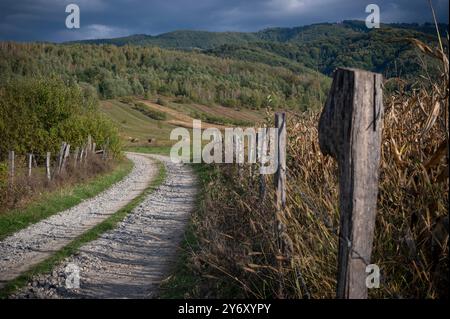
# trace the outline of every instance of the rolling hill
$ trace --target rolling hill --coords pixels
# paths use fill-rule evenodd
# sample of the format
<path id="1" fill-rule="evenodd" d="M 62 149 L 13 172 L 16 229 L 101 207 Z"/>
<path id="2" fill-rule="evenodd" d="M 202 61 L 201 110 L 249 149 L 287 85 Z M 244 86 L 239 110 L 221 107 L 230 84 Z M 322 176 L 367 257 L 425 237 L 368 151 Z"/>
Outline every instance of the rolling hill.
<path id="1" fill-rule="evenodd" d="M 283 66 L 295 72 L 301 72 L 306 67 L 330 75 L 335 68 L 341 66 L 361 68 L 382 73 L 387 77 L 398 76 L 408 78 L 413 78 L 419 73 L 421 61 L 417 53 L 407 39 L 415 38 L 427 43 L 437 44 L 435 25 L 429 23 L 423 24 L 384 24 L 378 29 L 367 29 L 363 21 L 344 21 L 339 23 L 324 23 L 292 28 L 272 28 L 256 32 L 243 33 L 238 32 L 175 31 L 155 36 L 147 35 L 136 35 L 113 39 L 104 39 L 81 41 L 81 43 L 100 44 L 155 46 L 172 49 L 185 50 L 196 50 L 211 55 L 254 62 L 259 62 L 275 66 Z M 449 24 L 440 24 L 441 33 L 445 36 Z"/>

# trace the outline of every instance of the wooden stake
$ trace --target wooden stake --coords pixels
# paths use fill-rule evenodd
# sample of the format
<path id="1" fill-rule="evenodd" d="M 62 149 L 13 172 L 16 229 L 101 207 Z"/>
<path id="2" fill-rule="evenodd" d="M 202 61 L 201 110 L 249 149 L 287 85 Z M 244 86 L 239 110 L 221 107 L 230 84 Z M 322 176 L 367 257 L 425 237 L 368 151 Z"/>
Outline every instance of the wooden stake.
<path id="1" fill-rule="evenodd" d="M 366 266 L 370 263 L 375 223 L 378 188 L 378 178 L 382 132 L 382 117 L 383 113 L 382 94 L 382 75 L 355 69 L 337 69 L 334 74 L 331 90 L 319 122 L 319 140 L 321 151 L 326 155 L 330 155 L 337 160 L 339 168 L 340 207 L 340 231 L 337 285 L 337 298 L 367 298 L 366 275 Z"/>
<path id="2" fill-rule="evenodd" d="M 46 157 L 46 171 L 47 179 L 50 180 L 51 178 L 50 165 L 51 157 L 51 153 L 49 152 L 47 152 Z"/>
<path id="3" fill-rule="evenodd" d="M 277 140 L 276 142 L 279 147 L 276 147 L 278 160 L 277 161 L 278 165 L 275 177 L 276 195 L 277 201 L 277 209 L 280 210 L 285 208 L 286 202 L 286 113 L 282 112 L 283 113 L 275 113 L 275 126 L 278 130 Z"/>
<path id="4" fill-rule="evenodd" d="M 32 169 L 33 154 L 29 153 L 31 154 L 28 154 L 28 177 L 31 177 Z"/>
<path id="5" fill-rule="evenodd" d="M 87 152 L 91 152 L 92 150 L 92 139 L 91 135 L 88 135 L 87 146 Z"/>
<path id="6" fill-rule="evenodd" d="M 285 237 L 286 228 L 284 224 L 284 209 L 286 205 L 286 113 L 282 112 L 283 113 L 275 113 L 275 127 L 278 129 L 276 138 L 275 142 L 274 140 L 277 159 L 277 168 L 274 180 L 276 191 L 276 228 L 278 251 L 278 256 L 285 258 L 284 260 L 287 261 Z M 283 260 L 278 259 L 279 284 L 277 298 L 284 298 L 284 264 Z"/>
<path id="7" fill-rule="evenodd" d="M 60 173 L 62 168 L 63 158 L 65 153 L 65 149 L 67 144 L 64 142 L 63 142 L 59 153 L 58 164 L 58 174 Z"/>
<path id="8" fill-rule="evenodd" d="M 68 156 L 69 158 L 70 152 L 70 144 L 66 144 L 66 146 L 64 152 L 63 158 L 61 166 L 61 170 L 64 170 L 65 168 L 66 163 Z"/>

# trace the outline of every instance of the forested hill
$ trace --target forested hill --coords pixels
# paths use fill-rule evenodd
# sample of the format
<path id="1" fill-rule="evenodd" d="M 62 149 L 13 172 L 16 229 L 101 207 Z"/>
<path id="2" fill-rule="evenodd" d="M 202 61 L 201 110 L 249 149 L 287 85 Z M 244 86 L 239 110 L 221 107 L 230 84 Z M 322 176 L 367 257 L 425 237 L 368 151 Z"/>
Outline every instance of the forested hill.
<path id="1" fill-rule="evenodd" d="M 434 24 L 383 24 L 380 29 L 366 29 L 364 21 L 345 21 L 341 23 L 324 23 L 292 28 L 274 28 L 252 33 L 230 32 L 176 31 L 155 36 L 145 35 L 135 35 L 121 38 L 81 41 L 82 43 L 123 45 L 158 46 L 164 48 L 187 50 L 200 50 L 207 54 L 285 67 L 297 72 L 302 65 L 329 75 L 338 66 L 356 67 L 382 73 L 387 77 L 397 76 L 406 77 L 415 77 L 422 68 L 417 53 L 406 39 L 415 38 L 428 43 L 437 43 L 436 31 Z M 445 39 L 448 29 L 448 24 L 440 24 L 441 33 Z"/>
<path id="2" fill-rule="evenodd" d="M 268 106 L 268 100 L 273 107 L 279 106 L 302 110 L 317 107 L 323 104 L 330 81 L 326 76 L 302 66 L 295 72 L 283 67 L 275 67 L 260 63 L 221 58 L 200 53 L 169 50 L 153 47 L 75 44 L 66 45 L 35 43 L 24 43 L 0 42 L 0 83 L 7 82 L 18 77 L 57 77 L 67 82 L 75 83 L 93 93 L 98 93 L 101 98 L 108 99 L 127 95 L 150 96 L 157 94 L 177 97 L 186 101 L 192 101 L 210 105 L 215 103 L 234 108 L 240 107 L 257 109 Z"/>

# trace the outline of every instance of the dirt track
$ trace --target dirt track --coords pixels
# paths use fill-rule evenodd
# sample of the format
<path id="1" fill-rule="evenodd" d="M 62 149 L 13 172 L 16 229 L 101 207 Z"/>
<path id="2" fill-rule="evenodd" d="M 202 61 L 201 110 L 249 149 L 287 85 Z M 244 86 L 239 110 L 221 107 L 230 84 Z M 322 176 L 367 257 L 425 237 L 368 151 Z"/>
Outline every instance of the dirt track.
<path id="1" fill-rule="evenodd" d="M 191 168 L 187 165 L 172 163 L 169 158 L 163 156 L 151 155 L 166 164 L 167 177 L 163 184 L 154 191 L 119 224 L 114 230 L 104 233 L 100 238 L 89 243 L 82 247 L 77 255 L 69 257 L 56 267 L 51 274 L 43 275 L 36 277 L 20 292 L 12 297 L 19 298 L 151 298 L 156 296 L 160 282 L 168 272 L 175 259 L 178 246 L 184 233 L 184 229 L 195 203 L 195 197 L 197 190 L 195 178 Z M 68 264 L 76 265 L 80 271 L 80 289 L 67 289 L 65 279 L 68 273 L 64 270 Z"/>

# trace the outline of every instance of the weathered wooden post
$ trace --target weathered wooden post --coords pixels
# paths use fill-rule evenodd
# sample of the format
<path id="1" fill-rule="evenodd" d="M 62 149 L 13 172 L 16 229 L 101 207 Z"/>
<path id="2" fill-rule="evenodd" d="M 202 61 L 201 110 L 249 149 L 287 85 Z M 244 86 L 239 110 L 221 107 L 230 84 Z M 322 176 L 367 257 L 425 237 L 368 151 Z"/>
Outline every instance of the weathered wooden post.
<path id="1" fill-rule="evenodd" d="M 85 155 L 85 149 L 86 148 L 82 147 L 80 153 L 79 162 L 81 166 L 83 163 L 83 159 Z"/>
<path id="2" fill-rule="evenodd" d="M 64 141 L 60 149 L 58 161 L 58 175 L 61 171 L 62 167 L 63 159 L 65 153 L 66 145 L 67 145 Z"/>
<path id="3" fill-rule="evenodd" d="M 287 231 L 283 221 L 284 217 L 284 209 L 286 205 L 286 113 L 282 112 L 275 113 L 275 127 L 277 130 L 276 140 L 274 141 L 275 145 L 277 169 L 274 177 L 274 181 L 276 192 L 275 191 L 276 209 L 276 229 L 278 249 L 278 255 L 284 259 L 278 259 L 278 269 L 280 277 L 279 279 L 278 298 L 283 298 L 284 295 L 283 291 L 284 287 L 283 264 L 287 261 L 286 250 L 286 244 L 284 240 L 284 233 Z"/>
<path id="4" fill-rule="evenodd" d="M 31 177 L 32 169 L 33 154 L 29 153 L 28 156 L 28 177 Z"/>
<path id="5" fill-rule="evenodd" d="M 102 159 L 104 160 L 108 160 L 107 159 L 108 153 L 107 155 L 109 143 L 109 138 L 107 138 L 106 142 L 103 147 Z"/>
<path id="6" fill-rule="evenodd" d="M 66 144 L 66 147 L 65 148 L 63 157 L 61 166 L 60 170 L 64 170 L 65 168 L 66 163 L 68 156 L 69 158 L 70 152 L 70 144 Z"/>
<path id="7" fill-rule="evenodd" d="M 277 143 L 278 147 L 275 148 L 277 152 L 277 169 L 275 177 L 276 194 L 277 202 L 277 209 L 280 210 L 284 208 L 286 203 L 286 113 L 282 112 L 283 113 L 275 113 L 275 126 L 278 130 L 277 139 L 275 142 Z"/>
<path id="8" fill-rule="evenodd" d="M 49 152 L 47 152 L 46 157 L 46 171 L 47 179 L 50 180 L 51 178 L 50 166 L 51 158 L 51 153 Z"/>
<path id="9" fill-rule="evenodd" d="M 92 150 L 92 139 L 91 135 L 88 135 L 87 144 L 87 152 L 93 151 Z"/>
<path id="10" fill-rule="evenodd" d="M 337 69 L 334 74 L 331 90 L 319 122 L 319 142 L 322 153 L 333 157 L 337 160 L 339 168 L 340 206 L 340 227 L 337 287 L 337 298 L 367 298 L 366 275 L 366 266 L 370 263 L 375 223 L 378 188 L 378 180 L 383 122 L 382 83 L 382 75 L 355 69 Z"/>
<path id="11" fill-rule="evenodd" d="M 9 169 L 10 181 L 11 185 L 14 184 L 15 168 L 15 152 L 13 151 L 9 151 Z"/>

